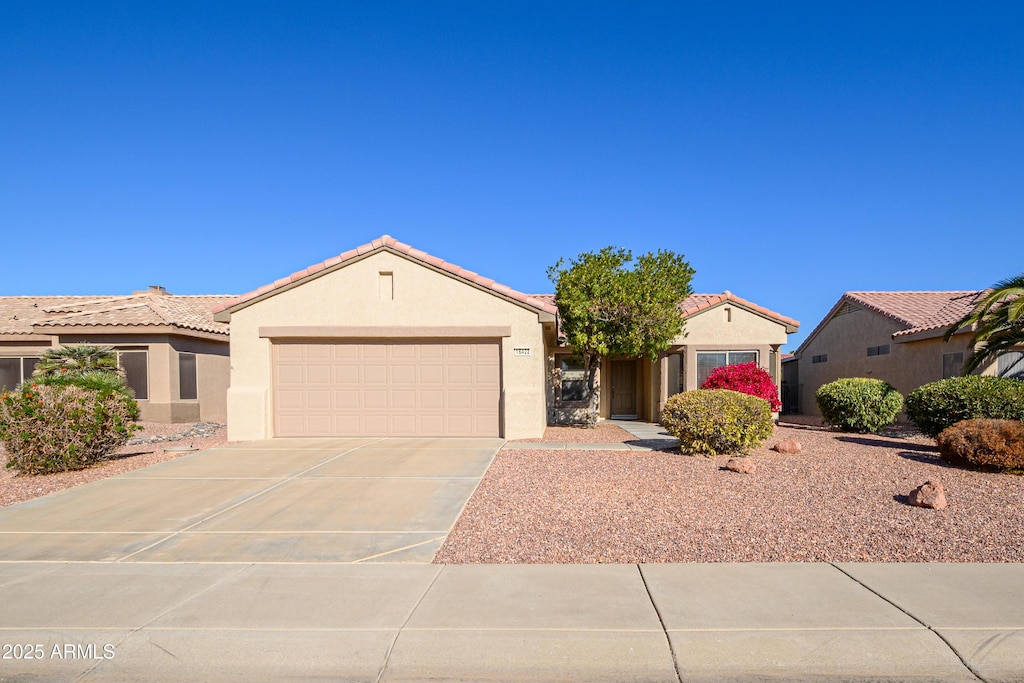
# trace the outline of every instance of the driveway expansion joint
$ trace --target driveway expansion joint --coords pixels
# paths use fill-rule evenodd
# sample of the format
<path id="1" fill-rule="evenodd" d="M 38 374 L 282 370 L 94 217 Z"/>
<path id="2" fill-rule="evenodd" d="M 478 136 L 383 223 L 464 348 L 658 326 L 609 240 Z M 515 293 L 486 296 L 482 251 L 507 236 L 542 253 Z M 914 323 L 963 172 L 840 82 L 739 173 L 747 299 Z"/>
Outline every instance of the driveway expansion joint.
<path id="1" fill-rule="evenodd" d="M 939 638 L 973 676 L 983 683 L 990 683 L 979 672 L 972 667 L 960 652 L 943 634 L 914 614 L 884 595 L 858 579 L 835 563 L 828 563 L 833 567 L 847 577 L 865 589 L 892 606 L 925 628 Z"/>

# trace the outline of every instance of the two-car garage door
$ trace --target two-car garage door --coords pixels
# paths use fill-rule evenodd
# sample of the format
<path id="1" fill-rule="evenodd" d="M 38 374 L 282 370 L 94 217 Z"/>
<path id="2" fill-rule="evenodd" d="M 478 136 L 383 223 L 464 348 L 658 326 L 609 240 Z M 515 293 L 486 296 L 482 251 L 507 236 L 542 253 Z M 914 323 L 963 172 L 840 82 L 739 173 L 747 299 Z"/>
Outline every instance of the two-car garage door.
<path id="1" fill-rule="evenodd" d="M 387 341 L 363 342 L 280 342 L 274 344 L 273 363 L 275 435 L 280 436 L 500 436 L 500 355 L 498 341 Z"/>

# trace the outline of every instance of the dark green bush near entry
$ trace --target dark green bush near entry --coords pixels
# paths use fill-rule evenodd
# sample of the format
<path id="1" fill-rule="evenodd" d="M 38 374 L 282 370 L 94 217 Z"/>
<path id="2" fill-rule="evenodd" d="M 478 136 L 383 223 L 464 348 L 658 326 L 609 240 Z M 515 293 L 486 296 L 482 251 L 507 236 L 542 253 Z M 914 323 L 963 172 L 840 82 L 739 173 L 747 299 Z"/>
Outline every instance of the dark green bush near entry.
<path id="1" fill-rule="evenodd" d="M 963 420 L 982 418 L 1024 421 L 1024 381 L 1007 378 L 971 375 L 946 379 L 923 385 L 909 394 L 906 403 L 906 411 L 909 418 L 922 433 L 935 438 L 945 429 Z"/>
<path id="2" fill-rule="evenodd" d="M 1024 423 L 1015 420 L 971 419 L 959 422 L 945 429 L 938 435 L 937 440 L 941 457 L 952 464 L 963 465 L 995 470 L 1013 472 L 1024 472 Z"/>
<path id="3" fill-rule="evenodd" d="M 861 433 L 874 433 L 893 423 L 903 406 L 903 396 L 887 383 L 879 379 L 863 378 L 843 378 L 824 385 L 817 390 L 815 397 L 824 420 L 831 426 L 841 431 Z"/>
<path id="4" fill-rule="evenodd" d="M 42 385 L 24 384 L 16 390 L 0 395 L 0 439 L 7 453 L 7 466 L 25 474 L 43 474 L 82 469 L 102 460 L 124 445 L 138 428 L 135 422 L 138 415 L 137 402 L 130 396 L 115 390 L 96 390 L 73 385 Z"/>
<path id="5" fill-rule="evenodd" d="M 662 413 L 662 423 L 668 432 L 679 439 L 681 452 L 695 455 L 744 454 L 764 442 L 773 432 L 773 423 L 770 404 L 766 400 L 746 394 L 724 389 L 691 390 L 668 398 Z"/>

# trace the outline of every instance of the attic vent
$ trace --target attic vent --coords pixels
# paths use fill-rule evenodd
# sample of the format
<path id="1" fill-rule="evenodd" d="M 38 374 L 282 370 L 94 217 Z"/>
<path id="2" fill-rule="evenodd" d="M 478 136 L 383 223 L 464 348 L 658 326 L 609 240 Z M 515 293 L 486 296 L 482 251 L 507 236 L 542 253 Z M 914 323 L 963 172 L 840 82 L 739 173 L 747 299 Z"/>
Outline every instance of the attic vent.
<path id="1" fill-rule="evenodd" d="M 855 304 L 851 302 L 847 301 L 836 313 L 836 317 L 850 313 L 852 313 L 860 310 L 860 307 Z"/>

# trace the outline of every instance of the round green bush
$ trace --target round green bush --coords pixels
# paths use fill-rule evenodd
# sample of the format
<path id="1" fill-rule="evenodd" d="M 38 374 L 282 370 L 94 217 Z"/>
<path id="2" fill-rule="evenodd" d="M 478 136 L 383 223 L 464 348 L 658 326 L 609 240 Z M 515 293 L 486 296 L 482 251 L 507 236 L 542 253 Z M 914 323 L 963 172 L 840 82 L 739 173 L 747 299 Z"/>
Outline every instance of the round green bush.
<path id="1" fill-rule="evenodd" d="M 830 426 L 844 432 L 873 433 L 894 422 L 903 406 L 903 396 L 890 385 L 882 380 L 869 378 L 843 378 L 821 386 L 816 392 L 815 397 L 823 418 Z"/>
<path id="2" fill-rule="evenodd" d="M 971 375 L 950 378 L 923 385 L 909 394 L 906 403 L 906 411 L 909 418 L 925 436 L 936 437 L 945 429 L 960 421 L 977 418 L 1018 420 L 1024 422 L 1024 382 L 1016 379 Z"/>
<path id="3" fill-rule="evenodd" d="M 746 394 L 724 389 L 710 389 L 689 391 L 674 395 L 667 400 L 662 413 L 662 423 L 668 432 L 679 439 L 681 452 L 695 455 L 744 454 L 765 441 L 773 432 L 773 423 L 770 404 L 766 400 Z"/>
<path id="4" fill-rule="evenodd" d="M 16 390 L 0 395 L 0 439 L 7 454 L 7 467 L 26 474 L 43 474 L 82 469 L 102 460 L 124 445 L 136 430 L 137 404 L 133 398 L 119 391 L 89 389 L 73 385 L 44 385 L 24 384 Z"/>
<path id="5" fill-rule="evenodd" d="M 1013 472 L 1024 472 L 1024 423 L 1014 420 L 984 419 L 970 419 L 958 422 L 942 431 L 937 438 L 938 445 L 941 457 L 952 464 L 972 466 L 984 469 Z"/>

